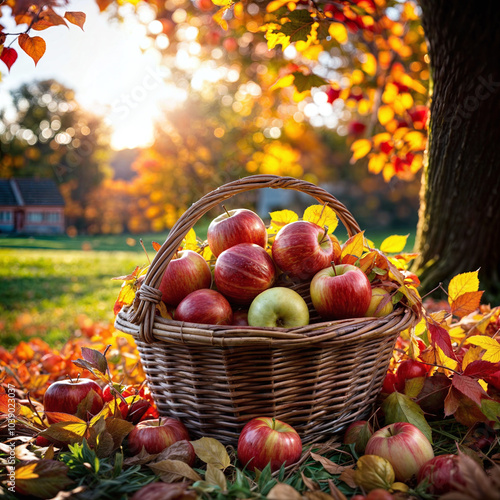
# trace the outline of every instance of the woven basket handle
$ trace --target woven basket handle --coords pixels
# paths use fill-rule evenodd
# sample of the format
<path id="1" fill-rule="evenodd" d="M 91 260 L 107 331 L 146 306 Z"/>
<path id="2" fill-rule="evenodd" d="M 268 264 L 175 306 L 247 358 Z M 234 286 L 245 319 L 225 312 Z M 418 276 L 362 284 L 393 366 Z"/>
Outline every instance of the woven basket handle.
<path id="1" fill-rule="evenodd" d="M 139 301 L 136 308 L 130 308 L 129 321 L 139 326 L 139 336 L 142 341 L 149 343 L 154 342 L 153 331 L 153 326 L 155 318 L 155 306 L 161 301 L 162 293 L 157 289 L 169 262 L 176 253 L 183 240 L 189 231 L 202 216 L 222 202 L 238 194 L 255 189 L 267 188 L 296 190 L 308 194 L 317 200 L 333 209 L 345 227 L 350 236 L 360 232 L 360 228 L 353 216 L 343 204 L 325 190 L 311 183 L 290 177 L 283 177 L 272 175 L 256 175 L 247 177 L 226 184 L 209 193 L 196 202 L 183 214 L 172 228 L 166 240 L 157 253 L 137 294 Z"/>

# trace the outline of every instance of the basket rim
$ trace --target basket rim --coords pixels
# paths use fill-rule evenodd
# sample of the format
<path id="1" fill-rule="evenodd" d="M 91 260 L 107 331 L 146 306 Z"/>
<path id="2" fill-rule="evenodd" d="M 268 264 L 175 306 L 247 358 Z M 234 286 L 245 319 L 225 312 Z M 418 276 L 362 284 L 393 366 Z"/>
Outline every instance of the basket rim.
<path id="1" fill-rule="evenodd" d="M 355 341 L 365 341 L 375 338 L 381 338 L 395 334 L 414 326 L 419 319 L 419 313 L 406 305 L 401 304 L 390 314 L 381 318 L 370 317 L 352 318 L 311 324 L 301 327 L 290 328 L 270 327 L 258 327 L 227 325 L 214 325 L 190 323 L 156 317 L 152 329 L 154 341 L 165 344 L 218 346 L 223 347 L 242 347 L 263 346 L 299 348 L 324 342 L 340 345 L 349 344 Z M 120 311 L 115 320 L 115 328 L 141 341 L 140 326 L 130 321 L 130 317 L 132 306 L 127 306 Z"/>

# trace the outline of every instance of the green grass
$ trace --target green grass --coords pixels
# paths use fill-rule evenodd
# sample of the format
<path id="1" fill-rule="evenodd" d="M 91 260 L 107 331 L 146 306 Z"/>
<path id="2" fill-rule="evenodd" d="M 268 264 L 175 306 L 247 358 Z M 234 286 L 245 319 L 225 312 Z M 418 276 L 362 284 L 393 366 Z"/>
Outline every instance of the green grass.
<path id="1" fill-rule="evenodd" d="M 0 259 L 3 264 L 0 269 L 0 279 L 2 284 L 0 289 L 0 342 L 5 347 L 10 347 L 32 336 L 38 336 L 53 345 L 62 343 L 73 334 L 78 324 L 77 317 L 84 314 L 95 321 L 109 321 L 113 319 L 113 304 L 119 292 L 121 282 L 111 280 L 112 277 L 126 274 L 132 271 L 136 265 L 142 265 L 145 260 L 144 254 L 125 252 L 66 251 L 56 252 L 52 250 L 22 249 L 0 249 Z"/>
<path id="2" fill-rule="evenodd" d="M 0 332 L 0 345 L 9 348 L 33 336 L 38 336 L 55 346 L 59 346 L 74 333 L 78 326 L 78 317 L 84 315 L 95 321 L 109 322 L 113 319 L 113 307 L 122 282 L 110 280 L 112 277 L 128 274 L 137 266 L 148 262 L 139 242 L 139 237 L 128 235 L 79 236 L 74 238 L 66 236 L 49 236 L 37 238 L 4 236 L 0 237 Z M 150 258 L 154 256 L 151 241 L 164 242 L 167 233 L 147 234 L 142 237 Z M 405 234 L 410 231 L 367 232 L 367 237 L 379 245 L 384 238 L 392 233 Z M 199 237 L 205 238 L 207 225 L 203 224 L 196 228 Z M 411 250 L 414 238 L 414 231 L 408 240 L 407 249 Z"/>

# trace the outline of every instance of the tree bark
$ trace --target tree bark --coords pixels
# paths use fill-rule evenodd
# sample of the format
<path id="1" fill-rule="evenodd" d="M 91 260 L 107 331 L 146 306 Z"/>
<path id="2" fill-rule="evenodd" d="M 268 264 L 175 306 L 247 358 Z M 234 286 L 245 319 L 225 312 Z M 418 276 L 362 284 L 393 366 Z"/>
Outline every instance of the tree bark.
<path id="1" fill-rule="evenodd" d="M 415 249 L 421 254 L 414 266 L 420 276 L 423 290 L 430 290 L 440 282 L 445 283 L 458 273 L 480 269 L 481 289 L 485 290 L 487 300 L 494 301 L 500 299 L 500 31 L 498 27 L 498 3 L 493 0 L 477 2 L 452 2 L 445 0 L 420 0 L 423 25 L 428 44 L 432 84 L 428 153 L 422 180 L 421 204 Z"/>

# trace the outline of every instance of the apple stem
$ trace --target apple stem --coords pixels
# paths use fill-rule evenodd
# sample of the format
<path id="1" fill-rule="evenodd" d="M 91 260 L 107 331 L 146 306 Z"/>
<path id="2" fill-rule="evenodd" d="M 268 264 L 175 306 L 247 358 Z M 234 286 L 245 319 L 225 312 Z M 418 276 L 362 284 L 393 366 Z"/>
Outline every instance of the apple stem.
<path id="1" fill-rule="evenodd" d="M 231 217 L 231 215 L 226 208 L 225 205 L 222 205 L 222 207 L 228 216 L 229 217 Z"/>
<path id="2" fill-rule="evenodd" d="M 333 261 L 331 261 L 331 265 L 334 272 L 335 276 L 337 276 L 337 270 L 336 272 L 335 262 Z"/>
<path id="3" fill-rule="evenodd" d="M 322 236 L 322 238 L 319 243 L 321 245 L 327 236 L 328 230 L 328 226 L 325 225 L 324 228 L 324 232 Z"/>
<path id="4" fill-rule="evenodd" d="M 272 421 L 272 430 L 275 430 L 276 424 L 276 420 L 273 416 Z"/>

